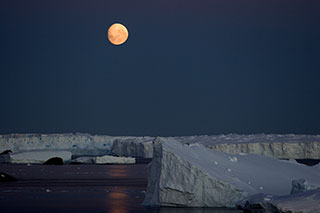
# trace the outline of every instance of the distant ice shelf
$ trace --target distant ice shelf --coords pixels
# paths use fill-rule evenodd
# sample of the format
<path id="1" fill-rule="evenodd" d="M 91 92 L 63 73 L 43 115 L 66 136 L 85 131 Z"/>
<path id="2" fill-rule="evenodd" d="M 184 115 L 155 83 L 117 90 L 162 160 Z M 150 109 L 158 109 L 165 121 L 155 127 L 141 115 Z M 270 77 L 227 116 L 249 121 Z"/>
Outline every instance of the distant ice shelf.
<path id="1" fill-rule="evenodd" d="M 57 150 L 69 151 L 76 156 L 95 156 L 108 155 L 112 154 L 122 156 L 147 157 L 153 157 L 148 154 L 152 153 L 152 137 L 146 137 L 114 136 L 94 135 L 78 133 L 74 134 L 20 134 L 0 135 L 0 153 L 5 150 L 10 150 L 15 153 L 20 152 L 48 150 L 46 151 Z M 148 149 L 148 143 L 151 148 L 151 153 Z"/>
<path id="2" fill-rule="evenodd" d="M 10 149 L 14 152 L 21 152 L 39 150 L 53 150 L 70 151 L 72 155 L 83 156 L 92 156 L 107 155 L 111 154 L 119 156 L 135 157 L 152 158 L 153 152 L 152 142 L 156 137 L 116 136 L 94 135 L 77 133 L 75 134 L 18 134 L 0 135 L 0 152 Z M 167 137 L 185 144 L 199 143 L 209 148 L 233 154 L 246 153 L 257 154 L 279 158 L 296 159 L 320 159 L 320 135 L 302 135 L 286 134 L 282 135 L 276 134 L 254 134 L 248 135 L 229 134 L 225 135 L 217 135 L 207 136 L 208 135 L 197 136 Z"/>
<path id="3" fill-rule="evenodd" d="M 200 136 L 195 136 L 175 137 L 175 139 L 182 143 L 198 143 L 212 149 L 234 154 L 244 153 L 255 154 L 285 159 L 320 159 L 320 135 L 306 135 L 284 134 L 253 134 L 247 135 L 231 134 L 226 135 Z"/>

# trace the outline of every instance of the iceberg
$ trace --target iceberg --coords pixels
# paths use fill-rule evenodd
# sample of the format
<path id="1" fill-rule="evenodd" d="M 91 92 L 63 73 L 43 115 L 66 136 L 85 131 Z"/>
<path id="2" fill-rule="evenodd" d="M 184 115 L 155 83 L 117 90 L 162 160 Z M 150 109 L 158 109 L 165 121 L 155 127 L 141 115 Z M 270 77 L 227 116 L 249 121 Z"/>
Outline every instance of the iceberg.
<path id="1" fill-rule="evenodd" d="M 10 162 L 13 163 L 21 164 L 34 163 L 41 163 L 41 164 L 47 161 L 48 159 L 56 157 L 60 158 L 65 162 L 67 162 L 71 160 L 71 152 L 67 151 L 28 151 L 30 152 L 26 152 L 16 153 L 10 154 Z"/>
<path id="2" fill-rule="evenodd" d="M 98 157 L 89 156 L 79 157 L 75 159 L 71 160 L 71 163 L 80 164 L 132 164 L 136 163 L 136 162 L 135 158 L 129 157 L 118 157 L 106 155 L 104 156 L 96 156 Z"/>
<path id="3" fill-rule="evenodd" d="M 94 156 L 114 154 L 119 155 L 141 157 L 152 157 L 152 143 L 153 137 L 118 136 L 93 135 L 81 133 L 74 134 L 18 134 L 0 135 L 0 152 L 6 150 L 11 150 L 14 152 L 23 152 L 35 150 L 42 150 L 46 151 L 55 150 L 68 151 L 72 152 L 72 155 L 83 156 Z"/>
<path id="4" fill-rule="evenodd" d="M 79 157 L 75 159 L 73 159 L 72 158 L 71 163 L 86 164 L 94 164 L 96 160 L 96 158 L 95 157 L 83 156 L 84 157 Z"/>
<path id="5" fill-rule="evenodd" d="M 153 154 L 153 159 L 149 166 L 147 171 L 148 179 L 148 186 L 146 196 L 143 204 L 149 206 L 197 207 L 228 207 L 235 208 L 238 201 L 259 193 L 278 195 L 289 195 L 291 190 L 292 180 L 299 179 L 305 179 L 311 185 L 315 187 L 320 186 L 320 173 L 315 169 L 289 161 L 284 161 L 269 157 L 251 154 L 245 155 L 234 155 L 207 148 L 200 144 L 183 144 L 171 138 L 158 138 L 154 141 Z"/>
<path id="6" fill-rule="evenodd" d="M 95 159 L 95 163 L 98 164 L 135 164 L 135 158 L 127 157 L 117 157 L 111 156 L 105 155 L 107 156 L 103 156 L 97 157 Z"/>
<path id="7" fill-rule="evenodd" d="M 137 157 L 148 158 L 152 158 L 153 152 L 153 146 L 152 141 L 155 139 L 151 137 L 144 137 L 142 138 L 132 138 L 121 140 L 115 140 L 112 146 L 111 150 L 112 154 L 119 156 L 126 156 Z"/>
<path id="8" fill-rule="evenodd" d="M 320 135 L 307 135 L 285 134 L 254 134 L 248 135 L 230 134 L 225 135 L 215 135 L 209 136 L 205 135 L 199 136 L 190 136 L 174 137 L 174 139 L 182 143 L 199 143 L 209 148 L 233 154 L 246 153 L 263 155 L 277 158 L 288 159 L 320 159 Z"/>

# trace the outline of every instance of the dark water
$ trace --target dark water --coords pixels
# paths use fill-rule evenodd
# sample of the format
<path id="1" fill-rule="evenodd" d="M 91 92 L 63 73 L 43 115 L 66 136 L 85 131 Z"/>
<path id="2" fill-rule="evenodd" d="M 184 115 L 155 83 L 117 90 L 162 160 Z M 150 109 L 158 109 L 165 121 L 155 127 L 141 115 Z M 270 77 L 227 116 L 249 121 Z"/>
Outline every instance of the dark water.
<path id="1" fill-rule="evenodd" d="M 318 159 L 296 159 L 297 162 L 301 164 L 303 164 L 309 166 L 313 166 L 319 164 L 320 160 Z"/>
<path id="2" fill-rule="evenodd" d="M 149 212 L 154 213 L 158 212 L 165 213 L 183 212 L 192 213 L 234 213 L 241 212 L 237 210 L 198 208 L 200 209 L 186 208 L 146 208 L 141 205 L 144 198 L 147 185 L 146 171 L 145 168 L 147 164 L 124 165 L 66 165 L 60 166 L 38 165 L 12 165 L 4 164 L 0 165 L 0 172 L 4 172 L 17 178 L 18 182 L 8 183 L 0 183 L 0 212 L 8 213 L 11 212 L 56 212 L 54 213 L 75 212 L 80 213 L 85 212 L 96 213 L 100 212 L 121 213 L 128 213 Z"/>

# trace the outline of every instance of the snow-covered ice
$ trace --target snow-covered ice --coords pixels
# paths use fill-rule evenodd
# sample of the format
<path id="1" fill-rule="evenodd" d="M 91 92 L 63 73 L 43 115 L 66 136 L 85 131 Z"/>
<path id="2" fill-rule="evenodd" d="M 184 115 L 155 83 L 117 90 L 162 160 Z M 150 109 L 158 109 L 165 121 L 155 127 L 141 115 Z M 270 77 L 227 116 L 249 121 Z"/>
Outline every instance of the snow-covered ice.
<path id="1" fill-rule="evenodd" d="M 236 162 L 234 163 L 238 162 L 238 158 L 234 156 L 235 157 L 228 157 L 228 159 L 232 162 Z"/>
<path id="2" fill-rule="evenodd" d="M 54 157 L 58 157 L 62 159 L 65 162 L 67 162 L 71 160 L 71 152 L 67 151 L 28 151 L 30 152 L 26 152 L 16 153 L 10 154 L 10 162 L 13 163 L 43 163 L 49 159 Z"/>
<path id="3" fill-rule="evenodd" d="M 290 213 L 320 213 L 320 189 L 315 189 L 317 190 L 312 190 L 294 194 L 290 195 L 277 196 L 266 194 L 258 194 L 251 196 L 251 197 L 238 202 L 238 208 L 252 212 L 267 212 L 271 213 L 275 212 Z"/>
<path id="4" fill-rule="evenodd" d="M 94 164 L 96 161 L 96 157 L 82 156 L 84 157 L 79 157 L 75 159 L 72 159 L 71 162 L 74 163 L 89 164 Z"/>
<path id="5" fill-rule="evenodd" d="M 136 163 L 135 158 L 129 157 L 117 157 L 113 156 L 105 155 L 104 156 L 90 157 L 91 156 L 79 157 L 77 158 L 72 160 L 71 162 L 75 163 L 90 164 L 132 164 Z"/>
<path id="6" fill-rule="evenodd" d="M 320 186 L 320 175 L 319 170 L 292 162 L 282 161 L 274 158 L 257 155 L 233 155 L 214 150 L 209 149 L 199 144 L 184 145 L 171 138 L 157 138 L 154 142 L 154 151 L 152 163 L 148 167 L 148 190 L 143 205 L 170 206 L 207 207 L 235 207 L 237 201 L 253 195 L 259 193 L 279 195 L 285 195 L 290 194 L 292 180 L 297 179 L 304 179 L 314 186 Z M 238 158 L 236 162 L 229 160 L 234 158 Z"/>
<path id="7" fill-rule="evenodd" d="M 246 153 L 257 154 L 279 158 L 294 159 L 320 159 L 320 135 L 306 135 L 284 134 L 254 134 L 248 135 L 230 134 L 225 135 L 214 135 L 210 136 L 206 135 L 198 136 L 189 136 L 175 137 L 173 138 L 182 143 L 200 143 L 209 148 L 233 154 Z"/>

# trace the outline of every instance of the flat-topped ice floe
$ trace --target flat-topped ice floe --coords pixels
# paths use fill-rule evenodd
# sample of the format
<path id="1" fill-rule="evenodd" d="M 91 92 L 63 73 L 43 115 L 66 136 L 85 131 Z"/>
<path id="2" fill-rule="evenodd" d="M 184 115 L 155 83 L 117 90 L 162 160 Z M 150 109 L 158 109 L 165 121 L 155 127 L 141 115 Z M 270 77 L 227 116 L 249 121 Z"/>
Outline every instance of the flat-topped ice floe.
<path id="1" fill-rule="evenodd" d="M 96 158 L 97 157 L 86 156 L 82 156 L 84 157 L 79 157 L 71 160 L 71 163 L 82 164 L 95 164 Z"/>
<path id="2" fill-rule="evenodd" d="M 98 164 L 135 164 L 136 161 L 135 158 L 129 157 L 119 157 L 111 156 L 105 155 L 107 156 L 103 156 L 97 157 L 95 159 L 95 163 Z"/>
<path id="3" fill-rule="evenodd" d="M 67 162 L 71 160 L 71 152 L 67 151 L 28 151 L 30 152 L 26 152 L 16 153 L 10 154 L 10 162 L 13 163 L 22 163 L 20 164 L 29 163 L 43 163 L 49 159 L 54 157 L 58 157 L 62 159 L 65 162 Z"/>
<path id="4" fill-rule="evenodd" d="M 136 163 L 136 162 L 135 158 L 129 157 L 120 157 L 105 155 L 106 156 L 90 157 L 79 157 L 71 161 L 72 163 L 91 164 L 132 164 Z"/>
<path id="5" fill-rule="evenodd" d="M 285 195 L 290 194 L 292 181 L 296 179 L 306 179 L 310 185 L 314 187 L 320 186 L 320 172 L 316 169 L 292 162 L 282 161 L 274 158 L 257 155 L 233 155 L 214 150 L 209 149 L 199 144 L 184 145 L 173 139 L 157 138 L 154 142 L 154 150 L 153 159 L 148 168 L 148 187 L 146 196 L 144 201 L 144 205 L 158 206 L 166 206 L 211 207 L 235 207 L 238 201 L 258 193 L 272 194 L 277 195 Z"/>

